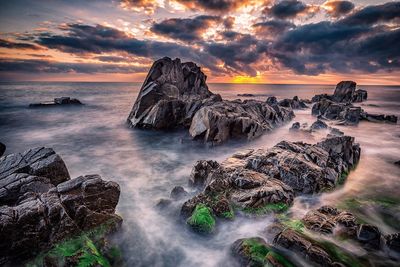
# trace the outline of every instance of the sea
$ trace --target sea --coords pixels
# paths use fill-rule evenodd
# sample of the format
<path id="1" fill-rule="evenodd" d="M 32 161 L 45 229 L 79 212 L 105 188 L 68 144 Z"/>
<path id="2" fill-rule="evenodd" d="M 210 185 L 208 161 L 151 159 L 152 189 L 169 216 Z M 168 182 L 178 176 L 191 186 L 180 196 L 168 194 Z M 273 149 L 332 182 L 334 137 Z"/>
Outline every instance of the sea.
<path id="1" fill-rule="evenodd" d="M 268 149 L 283 140 L 316 143 L 326 136 L 327 132 L 312 134 L 290 132 L 289 128 L 293 122 L 312 124 L 316 120 L 309 109 L 295 111 L 296 117 L 289 123 L 253 141 L 234 140 L 218 146 L 214 146 L 191 140 L 187 130 L 157 131 L 134 129 L 128 127 L 126 120 L 141 87 L 141 83 L 126 83 L 14 82 L 0 84 L 0 141 L 7 146 L 6 154 L 22 152 L 30 148 L 43 146 L 52 148 L 64 159 L 72 178 L 87 174 L 100 174 L 103 179 L 115 181 L 121 186 L 121 197 L 116 211 L 124 220 L 121 231 L 112 238 L 121 247 L 125 266 L 236 266 L 230 257 L 230 246 L 235 240 L 245 237 L 263 236 L 265 230 L 273 221 L 273 214 L 255 219 L 239 215 L 234 221 L 218 224 L 216 233 L 211 236 L 200 236 L 188 230 L 178 213 L 184 200 L 175 202 L 163 211 L 156 207 L 159 200 L 169 198 L 173 186 L 183 186 L 189 193 L 194 194 L 194 190 L 188 186 L 188 178 L 195 161 L 202 159 L 223 160 L 239 150 L 254 148 Z M 400 124 L 362 122 L 357 126 L 341 126 L 328 123 L 354 138 L 361 145 L 361 159 L 356 169 L 350 173 L 345 184 L 333 191 L 311 196 L 298 197 L 289 211 L 290 216 L 301 218 L 308 210 L 325 204 L 344 205 L 357 198 L 363 205 L 357 211 L 364 221 L 378 225 L 385 234 L 400 231 L 400 209 L 397 201 L 400 197 L 400 167 L 393 163 L 400 160 Z M 279 99 L 296 97 L 309 99 L 316 94 L 333 93 L 334 85 L 281 85 L 259 84 L 209 84 L 209 89 L 227 99 L 246 99 L 237 94 L 254 94 L 256 99 L 265 101 L 268 96 L 275 96 Z M 368 91 L 368 101 L 358 104 L 367 112 L 381 114 L 394 114 L 400 118 L 400 86 L 378 86 L 358 86 Z M 44 102 L 62 96 L 77 98 L 83 102 L 83 106 L 43 108 L 29 108 L 29 103 Z M 373 204 L 380 201 L 386 203 L 390 210 L 382 211 Z M 351 245 L 346 245 L 348 250 L 352 250 Z"/>

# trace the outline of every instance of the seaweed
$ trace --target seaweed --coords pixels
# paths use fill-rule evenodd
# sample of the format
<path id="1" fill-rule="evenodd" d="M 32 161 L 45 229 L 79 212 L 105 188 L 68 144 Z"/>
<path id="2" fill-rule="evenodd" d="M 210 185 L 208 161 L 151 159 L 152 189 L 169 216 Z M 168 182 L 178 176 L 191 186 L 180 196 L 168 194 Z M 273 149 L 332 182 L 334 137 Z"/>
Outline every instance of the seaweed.
<path id="1" fill-rule="evenodd" d="M 215 225 L 216 223 L 210 208 L 203 204 L 198 204 L 192 214 L 191 217 L 188 218 L 187 223 L 197 231 L 205 233 L 210 233 L 214 231 Z"/>

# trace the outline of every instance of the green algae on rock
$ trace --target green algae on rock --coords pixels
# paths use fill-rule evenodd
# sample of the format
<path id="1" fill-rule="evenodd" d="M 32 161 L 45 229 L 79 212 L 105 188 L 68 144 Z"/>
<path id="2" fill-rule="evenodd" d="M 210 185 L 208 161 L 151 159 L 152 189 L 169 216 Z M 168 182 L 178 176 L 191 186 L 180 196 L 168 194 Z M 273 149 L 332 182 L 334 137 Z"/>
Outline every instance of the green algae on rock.
<path id="1" fill-rule="evenodd" d="M 212 233 L 214 230 L 216 222 L 213 216 L 210 208 L 202 204 L 198 204 L 200 205 L 197 205 L 191 216 L 187 219 L 187 224 L 191 226 L 195 231 L 203 233 Z"/>

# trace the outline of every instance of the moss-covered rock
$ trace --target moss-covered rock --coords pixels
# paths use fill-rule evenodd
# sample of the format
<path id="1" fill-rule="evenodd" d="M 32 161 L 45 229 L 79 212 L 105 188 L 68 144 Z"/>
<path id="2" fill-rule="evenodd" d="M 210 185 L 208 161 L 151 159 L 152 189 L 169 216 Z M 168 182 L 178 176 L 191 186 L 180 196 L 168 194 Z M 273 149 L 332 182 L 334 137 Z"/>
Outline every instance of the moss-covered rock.
<path id="1" fill-rule="evenodd" d="M 210 208 L 203 204 L 198 204 L 192 214 L 187 220 L 187 224 L 194 230 L 197 232 L 204 233 L 211 233 L 214 231 L 216 222 L 212 214 L 212 212 Z"/>

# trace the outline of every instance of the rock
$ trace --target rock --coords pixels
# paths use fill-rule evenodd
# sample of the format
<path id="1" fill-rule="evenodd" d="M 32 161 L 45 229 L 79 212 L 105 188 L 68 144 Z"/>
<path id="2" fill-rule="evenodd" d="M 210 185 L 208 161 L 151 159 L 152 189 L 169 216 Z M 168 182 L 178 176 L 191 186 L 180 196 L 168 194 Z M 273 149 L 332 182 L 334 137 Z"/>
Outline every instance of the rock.
<path id="1" fill-rule="evenodd" d="M 294 116 L 293 110 L 277 106 L 271 106 L 263 102 L 254 100 L 247 100 L 242 102 L 234 101 L 223 101 L 214 103 L 214 104 L 202 107 L 194 116 L 189 130 L 190 135 L 195 139 L 202 139 L 206 142 L 212 142 L 218 144 L 223 142 L 231 138 L 244 138 L 248 140 L 252 140 L 258 137 L 264 133 L 273 129 L 285 122 L 292 119 Z"/>
<path id="2" fill-rule="evenodd" d="M 261 266 L 259 267 L 268 266 L 281 267 L 294 266 L 292 263 L 278 252 L 270 245 L 265 242 L 265 240 L 259 237 L 253 237 L 251 238 L 245 238 L 236 240 L 231 246 L 231 252 L 234 257 L 238 262 L 240 266 L 246 267 L 247 266 Z"/>
<path id="3" fill-rule="evenodd" d="M 64 239 L 94 228 L 110 221 L 121 222 L 121 218 L 115 214 L 115 208 L 119 199 L 120 189 L 117 183 L 104 181 L 97 175 L 89 175 L 70 180 L 68 172 L 62 159 L 50 148 L 35 148 L 19 154 L 12 154 L 2 158 L 0 162 L 1 173 L 0 178 L 0 264 L 9 264 L 29 258 L 41 251 L 48 249 Z"/>
<path id="4" fill-rule="evenodd" d="M 332 128 L 331 126 L 330 130 L 330 134 L 329 132 L 328 137 L 332 137 L 343 136 L 344 134 L 345 133 L 336 128 Z"/>
<path id="5" fill-rule="evenodd" d="M 172 199 L 177 200 L 181 199 L 188 195 L 188 191 L 187 193 L 186 190 L 181 186 L 175 186 L 172 190 L 170 196 Z"/>
<path id="6" fill-rule="evenodd" d="M 160 209 L 164 209 L 169 206 L 172 202 L 172 200 L 171 199 L 167 199 L 163 198 L 164 199 L 159 199 L 156 205 L 156 207 Z"/>
<path id="7" fill-rule="evenodd" d="M 128 122 L 132 127 L 158 129 L 166 129 L 175 128 L 180 126 L 187 127 L 190 125 L 193 115 L 205 104 L 211 102 L 220 101 L 221 97 L 210 92 L 206 83 L 206 76 L 197 65 L 191 62 L 181 63 L 180 59 L 171 60 L 168 56 L 154 62 L 144 82 L 130 114 L 128 118 Z"/>
<path id="8" fill-rule="evenodd" d="M 331 100 L 332 100 L 332 96 L 331 96 L 327 94 L 320 94 L 318 95 L 314 95 L 316 96 L 312 97 L 311 102 L 313 103 L 318 102 L 324 99 Z"/>
<path id="9" fill-rule="evenodd" d="M 322 129 L 327 129 L 328 127 L 328 125 L 324 122 L 320 120 L 315 121 L 310 127 L 311 131 L 314 131 Z"/>
<path id="10" fill-rule="evenodd" d="M 292 98 L 294 99 L 284 99 L 278 102 L 278 105 L 284 107 L 289 107 L 293 109 L 302 109 L 307 108 L 309 107 L 296 96 Z"/>
<path id="11" fill-rule="evenodd" d="M 252 94 L 250 94 L 244 93 L 246 94 L 237 94 L 237 96 L 242 97 L 253 97 L 256 95 Z"/>
<path id="12" fill-rule="evenodd" d="M 270 97 L 268 97 L 266 101 L 267 104 L 272 105 L 277 105 L 278 103 L 277 98 L 274 96 Z"/>
<path id="13" fill-rule="evenodd" d="M 362 224 L 358 226 L 357 233 L 357 240 L 365 245 L 363 246 L 370 249 L 379 249 L 381 245 L 381 233 L 378 228 L 378 227 L 372 225 L 366 224 Z"/>
<path id="14" fill-rule="evenodd" d="M 285 210 L 293 201 L 295 194 L 310 194 L 332 189 L 339 183 L 342 173 L 346 173 L 356 165 L 360 157 L 360 150 L 359 145 L 354 143 L 354 138 L 346 136 L 327 139 L 314 145 L 307 144 L 300 142 L 290 142 L 282 141 L 270 149 L 248 150 L 235 154 L 218 165 L 213 162 L 211 167 L 207 161 L 199 161 L 194 167 L 192 173 L 196 174 L 196 179 L 190 178 L 204 185 L 203 191 L 183 204 L 181 213 L 186 219 L 198 204 L 202 204 L 210 208 L 217 217 L 223 217 L 224 213 L 231 212 L 234 207 L 246 213 L 260 214 L 268 212 Z"/>
<path id="15" fill-rule="evenodd" d="M 208 160 L 198 160 L 192 169 L 189 180 L 189 185 L 194 187 L 203 188 L 207 179 L 208 175 L 210 174 L 213 169 L 218 169 L 219 165 L 216 161 Z"/>
<path id="16" fill-rule="evenodd" d="M 353 238 L 356 236 L 357 229 L 356 218 L 353 214 L 345 211 L 341 211 L 331 206 L 324 206 L 316 210 L 311 210 L 304 216 L 302 220 L 306 228 L 313 231 L 325 234 L 333 234 L 335 230 L 339 231 L 335 234 L 343 235 Z"/>
<path id="17" fill-rule="evenodd" d="M 301 127 L 299 122 L 295 122 L 295 124 L 294 122 L 289 130 L 294 131 L 296 131 L 300 129 L 300 127 Z"/>
<path id="18" fill-rule="evenodd" d="M 342 81 L 338 83 L 336 87 L 333 95 L 332 100 L 336 102 L 352 102 L 353 100 L 356 87 L 356 83 L 352 81 Z"/>
<path id="19" fill-rule="evenodd" d="M 385 122 L 397 124 L 397 116 L 393 115 L 374 114 L 370 114 L 363 111 L 362 111 L 360 115 L 360 119 L 366 120 L 372 122 Z"/>
<path id="20" fill-rule="evenodd" d="M 368 94 L 366 90 L 365 90 L 360 89 L 355 91 L 353 97 L 352 102 L 362 102 L 367 100 L 368 96 Z"/>
<path id="21" fill-rule="evenodd" d="M 279 246 L 301 255 L 306 261 L 322 266 L 334 266 L 334 261 L 326 251 L 304 235 L 289 228 L 286 228 L 275 237 L 273 243 Z"/>
<path id="22" fill-rule="evenodd" d="M 399 254 L 400 254 L 400 233 L 394 233 L 396 234 L 392 234 L 386 235 L 384 239 L 385 239 L 386 245 L 389 249 Z"/>
<path id="23" fill-rule="evenodd" d="M 400 167 L 400 160 L 395 162 L 394 163 L 394 164 Z"/>
<path id="24" fill-rule="evenodd" d="M 0 143 L 0 157 L 4 155 L 4 153 L 6 150 L 6 145 L 1 142 Z"/>
<path id="25" fill-rule="evenodd" d="M 202 204 L 197 204 L 192 214 L 187 220 L 187 224 L 195 231 L 201 233 L 208 234 L 212 233 L 215 229 L 215 222 L 216 224 L 214 217 L 213 217 L 211 209 L 206 206 Z"/>
<path id="26" fill-rule="evenodd" d="M 64 105 L 62 106 L 75 105 L 83 105 L 81 101 L 77 99 L 68 97 L 59 97 L 61 98 L 56 98 L 52 101 L 37 103 L 33 103 L 28 106 L 32 108 L 37 107 L 50 107 Z"/>
<path id="27" fill-rule="evenodd" d="M 4 185 L 0 187 L 6 187 L 6 177 L 12 174 L 19 173 L 24 173 L 36 176 L 48 177 L 53 185 L 69 180 L 70 178 L 69 174 L 64 162 L 59 155 L 55 153 L 52 148 L 38 147 L 26 151 L 23 153 L 11 154 L 0 159 L 0 183 Z"/>

